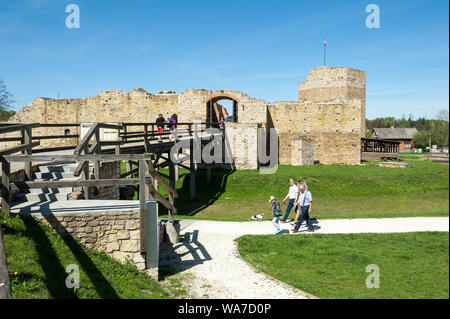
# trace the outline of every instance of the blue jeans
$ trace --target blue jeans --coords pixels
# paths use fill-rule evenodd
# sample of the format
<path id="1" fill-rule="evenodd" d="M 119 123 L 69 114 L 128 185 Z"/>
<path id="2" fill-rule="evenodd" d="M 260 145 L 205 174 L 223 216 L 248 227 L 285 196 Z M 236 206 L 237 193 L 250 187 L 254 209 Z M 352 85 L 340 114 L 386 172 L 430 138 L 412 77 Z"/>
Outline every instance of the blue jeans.
<path id="1" fill-rule="evenodd" d="M 295 199 L 290 199 L 284 216 L 283 219 L 284 223 L 286 221 L 290 213 L 292 208 L 293 208 L 295 201 Z M 294 210 L 297 211 L 297 208 Z"/>
<path id="2" fill-rule="evenodd" d="M 301 214 L 298 221 L 295 226 L 294 228 L 297 230 L 299 229 L 302 223 L 302 222 L 306 220 L 308 227 L 309 230 L 313 230 L 313 227 L 309 217 L 309 211 L 308 213 L 309 208 L 309 204 L 308 206 L 302 206 L 301 209 Z"/>
<path id="3" fill-rule="evenodd" d="M 279 221 L 279 217 L 277 216 L 273 218 L 272 222 L 276 229 L 279 230 L 280 230 Z"/>

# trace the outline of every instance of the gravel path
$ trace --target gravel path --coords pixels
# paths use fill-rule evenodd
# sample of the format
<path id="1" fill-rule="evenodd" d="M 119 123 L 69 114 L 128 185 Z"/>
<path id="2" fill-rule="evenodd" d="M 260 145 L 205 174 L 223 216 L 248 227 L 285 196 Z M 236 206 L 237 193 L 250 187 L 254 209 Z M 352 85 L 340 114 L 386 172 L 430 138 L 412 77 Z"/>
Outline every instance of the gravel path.
<path id="1" fill-rule="evenodd" d="M 256 270 L 239 257 L 234 239 L 247 234 L 274 234 L 274 228 L 270 221 L 256 222 L 232 222 L 198 221 L 182 221 L 182 236 L 184 233 L 184 242 L 161 250 L 161 266 L 170 267 L 170 273 L 185 275 L 182 281 L 188 291 L 188 298 L 217 298 L 234 299 L 238 298 L 251 299 L 266 298 L 270 299 L 285 298 L 315 298 L 310 295 L 272 278 Z M 411 218 L 346 219 L 317 221 L 314 226 L 317 233 L 383 233 L 429 231 L 449 231 L 449 217 L 433 217 L 429 218 L 415 217 Z M 306 228 L 301 227 L 299 233 L 293 236 L 314 235 L 305 232 Z M 288 234 L 291 226 L 287 224 L 281 224 L 284 233 Z"/>

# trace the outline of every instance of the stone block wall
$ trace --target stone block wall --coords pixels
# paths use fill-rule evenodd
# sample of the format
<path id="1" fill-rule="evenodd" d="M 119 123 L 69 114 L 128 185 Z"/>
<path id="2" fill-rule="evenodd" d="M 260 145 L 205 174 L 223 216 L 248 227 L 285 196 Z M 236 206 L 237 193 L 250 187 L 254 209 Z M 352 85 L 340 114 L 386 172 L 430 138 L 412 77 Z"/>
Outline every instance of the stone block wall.
<path id="1" fill-rule="evenodd" d="M 89 189 L 89 199 L 104 200 L 120 200 L 120 191 L 119 186 L 100 186 L 97 188 L 93 188 L 95 187 Z M 99 179 L 120 179 L 121 172 L 120 169 L 120 162 L 116 161 L 104 161 L 99 163 L 100 168 L 99 175 Z M 91 166 L 89 169 L 90 179 L 94 179 L 94 167 Z"/>
<path id="2" fill-rule="evenodd" d="M 314 141 L 306 136 L 298 136 L 293 138 L 292 143 L 291 165 L 295 166 L 299 166 L 314 165 Z"/>
<path id="3" fill-rule="evenodd" d="M 81 243 L 90 249 L 99 250 L 104 251 L 115 259 L 123 262 L 127 259 L 137 266 L 138 269 L 145 269 L 145 260 L 140 251 L 139 209 L 131 209 L 127 211 L 91 211 L 71 213 L 56 213 L 53 215 L 33 215 L 42 220 L 42 222 L 49 225 L 62 235 L 70 235 L 79 238 Z"/>
<path id="4" fill-rule="evenodd" d="M 314 140 L 314 158 L 322 164 L 332 164 L 336 163 L 353 164 L 360 164 L 360 123 L 359 118 L 361 110 L 354 106 L 348 106 L 328 104 L 322 105 L 304 105 L 295 107 L 291 104 L 277 103 L 279 104 L 269 106 L 269 111 L 275 128 L 279 137 L 279 158 L 280 164 L 291 164 L 292 142 L 292 138 L 299 135 L 304 135 Z"/>
<path id="5" fill-rule="evenodd" d="M 299 101 L 269 103 L 263 100 L 253 98 L 239 91 L 194 89 L 187 90 L 179 94 L 172 92 L 151 94 L 142 89 L 135 89 L 130 92 L 114 91 L 105 91 L 96 96 L 83 99 L 56 99 L 38 98 L 17 113 L 9 122 L 73 123 L 90 122 L 153 122 L 160 112 L 166 117 L 174 113 L 178 114 L 179 122 L 206 121 L 208 101 L 218 102 L 223 98 L 237 101 L 238 115 L 238 124 L 258 125 L 268 128 L 275 128 L 279 136 L 279 154 L 280 164 L 291 164 L 292 138 L 299 135 L 305 135 L 314 140 L 315 150 L 315 160 L 325 164 L 341 163 L 346 164 L 360 164 L 360 138 L 365 136 L 366 88 L 366 72 L 344 67 L 322 67 L 312 69 L 305 82 L 299 84 Z M 52 140 L 42 140 L 42 146 L 59 146 L 76 143 L 76 139 L 61 139 L 57 144 Z M 230 133 L 234 136 L 247 133 L 248 127 L 241 126 L 235 127 L 228 125 Z M 37 135 L 41 129 L 43 134 L 64 134 L 65 128 L 48 129 L 44 128 L 35 130 Z M 242 169 L 254 169 L 258 165 L 251 155 L 250 162 L 235 168 Z M 254 138 L 251 138 L 252 154 L 257 154 L 257 145 Z"/>
<path id="6" fill-rule="evenodd" d="M 299 83 L 299 104 L 304 105 L 322 105 L 326 104 L 341 105 L 344 107 L 354 107 L 360 110 L 358 116 L 360 137 L 365 137 L 365 124 L 366 102 L 366 73 L 360 70 L 344 67 L 329 67 L 323 66 L 312 70 L 304 83 Z"/>
<path id="7" fill-rule="evenodd" d="M 257 146 L 258 140 L 258 124 L 226 123 L 225 130 L 224 147 L 228 150 L 227 152 L 232 155 L 234 165 L 236 169 L 249 170 L 254 170 L 259 168 L 258 161 L 258 150 Z"/>

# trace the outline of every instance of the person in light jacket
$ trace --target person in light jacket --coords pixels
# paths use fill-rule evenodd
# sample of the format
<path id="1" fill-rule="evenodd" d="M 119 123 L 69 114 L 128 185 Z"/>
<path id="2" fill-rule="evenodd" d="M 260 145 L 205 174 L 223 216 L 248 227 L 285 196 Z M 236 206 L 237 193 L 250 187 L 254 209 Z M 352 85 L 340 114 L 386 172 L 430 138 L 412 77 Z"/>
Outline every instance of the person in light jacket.
<path id="1" fill-rule="evenodd" d="M 312 224 L 309 217 L 311 212 L 312 206 L 312 196 L 311 192 L 307 190 L 305 183 L 301 183 L 299 187 L 299 194 L 298 199 L 294 205 L 294 206 L 299 208 L 300 216 L 296 224 L 292 230 L 293 233 L 297 233 L 299 228 L 302 223 L 306 220 L 308 228 L 307 232 L 314 232 Z"/>

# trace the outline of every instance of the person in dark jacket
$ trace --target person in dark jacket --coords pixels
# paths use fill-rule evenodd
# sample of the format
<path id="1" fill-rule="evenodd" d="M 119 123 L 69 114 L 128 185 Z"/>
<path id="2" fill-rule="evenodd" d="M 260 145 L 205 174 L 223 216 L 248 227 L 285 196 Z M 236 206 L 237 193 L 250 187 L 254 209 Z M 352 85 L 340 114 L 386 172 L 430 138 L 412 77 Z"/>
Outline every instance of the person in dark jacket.
<path id="1" fill-rule="evenodd" d="M 272 214 L 273 218 L 272 222 L 274 225 L 276 229 L 276 230 L 275 234 L 279 234 L 281 231 L 279 224 L 279 217 L 282 216 L 282 211 L 279 203 L 275 198 L 274 196 L 271 196 L 269 202 L 272 203 Z"/>
<path id="2" fill-rule="evenodd" d="M 157 125 L 157 129 L 159 134 L 158 138 L 161 143 L 162 139 L 161 133 L 163 133 L 164 128 L 164 124 L 166 121 L 162 114 L 160 112 L 156 121 Z"/>

